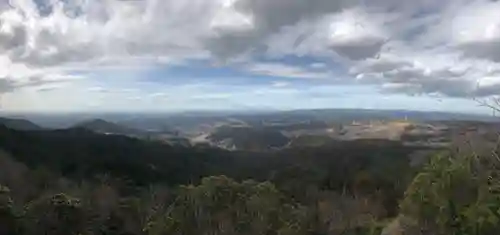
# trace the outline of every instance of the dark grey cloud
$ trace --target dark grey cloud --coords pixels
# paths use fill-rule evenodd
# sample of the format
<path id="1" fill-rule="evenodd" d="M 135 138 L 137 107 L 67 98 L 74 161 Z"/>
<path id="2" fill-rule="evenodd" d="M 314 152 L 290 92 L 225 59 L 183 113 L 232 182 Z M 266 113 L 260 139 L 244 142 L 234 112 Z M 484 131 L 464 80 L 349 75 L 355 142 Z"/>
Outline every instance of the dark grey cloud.
<path id="1" fill-rule="evenodd" d="M 8 77 L 0 77 L 0 94 L 12 93 L 19 89 L 26 88 L 35 87 L 39 87 L 38 91 L 46 91 L 55 89 L 59 86 L 65 82 L 76 80 L 77 76 L 60 75 L 53 75 L 39 74 L 37 75 L 33 75 L 29 77 L 20 78 Z M 58 76 L 54 78 L 53 76 Z"/>
<path id="2" fill-rule="evenodd" d="M 485 41 L 471 42 L 462 44 L 457 47 L 463 51 L 464 56 L 469 57 L 481 59 L 486 59 L 497 62 L 500 62 L 500 38 L 497 39 L 499 40 Z"/>
<path id="3" fill-rule="evenodd" d="M 346 0 L 311 0 L 307 1 L 301 0 L 275 0 L 271 1 L 265 0 L 241 0 L 236 2 L 234 8 L 242 14 L 253 17 L 253 27 L 245 32 L 239 32 L 223 31 L 216 37 L 209 41 L 207 47 L 216 57 L 223 58 L 228 58 L 250 51 L 262 49 L 267 49 L 265 45 L 267 39 L 274 34 L 279 33 L 281 29 L 288 26 L 292 26 L 302 21 L 313 20 L 325 15 L 339 12 L 354 4 Z"/>
<path id="4" fill-rule="evenodd" d="M 380 38 L 363 38 L 363 41 L 359 42 L 355 42 L 339 44 L 333 44 L 329 47 L 341 56 L 348 58 L 352 60 L 359 60 L 372 57 L 378 54 L 380 50 L 384 43 L 384 40 Z"/>
<path id="5" fill-rule="evenodd" d="M 25 28 L 20 26 L 14 26 L 3 32 L 0 32 L 0 52 L 2 51 L 4 52 L 12 50 L 25 45 L 27 38 L 27 33 Z M 0 21 L 0 28 L 3 25 L 1 19 Z"/>
<path id="6" fill-rule="evenodd" d="M 434 62 L 433 67 L 420 62 L 421 58 L 416 58 L 415 62 L 410 58 L 399 58 L 393 57 L 389 59 L 384 56 L 380 58 L 368 60 L 351 70 L 351 74 L 357 76 L 360 81 L 365 83 L 380 84 L 384 85 L 384 90 L 392 92 L 400 92 L 412 94 L 431 94 L 436 93 L 452 97 L 482 97 L 500 94 L 500 90 L 498 90 L 500 79 L 494 79 L 499 77 L 500 73 L 496 70 L 488 70 L 482 67 L 488 67 L 488 64 L 484 65 L 470 64 L 470 62 L 463 62 L 457 63 L 453 61 L 453 57 L 450 57 L 448 63 L 444 63 L 438 59 L 434 60 L 432 57 L 428 57 L 429 62 Z"/>
<path id="7" fill-rule="evenodd" d="M 13 91 L 17 88 L 16 84 L 13 80 L 6 78 L 0 78 L 0 94 L 9 93 Z"/>

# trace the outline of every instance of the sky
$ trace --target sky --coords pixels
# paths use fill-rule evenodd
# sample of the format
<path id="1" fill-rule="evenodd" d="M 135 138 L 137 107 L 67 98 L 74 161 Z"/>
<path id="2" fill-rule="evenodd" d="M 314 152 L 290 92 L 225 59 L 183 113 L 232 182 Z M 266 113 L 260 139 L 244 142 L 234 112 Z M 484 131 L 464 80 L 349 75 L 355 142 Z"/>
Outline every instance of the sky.
<path id="1" fill-rule="evenodd" d="M 343 0 L 0 0 L 0 110 L 16 112 L 145 111 L 223 110 L 339 108 L 400 109 L 481 113 L 490 113 L 488 109 L 479 106 L 475 99 L 491 99 L 500 94 L 500 1 L 487 0 Z"/>

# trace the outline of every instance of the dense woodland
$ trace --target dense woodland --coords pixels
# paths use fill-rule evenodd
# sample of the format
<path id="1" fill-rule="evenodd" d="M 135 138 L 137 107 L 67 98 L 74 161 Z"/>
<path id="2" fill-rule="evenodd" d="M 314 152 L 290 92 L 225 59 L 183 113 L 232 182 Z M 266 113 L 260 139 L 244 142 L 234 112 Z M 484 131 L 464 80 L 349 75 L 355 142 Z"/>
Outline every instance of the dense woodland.
<path id="1" fill-rule="evenodd" d="M 119 136 L 97 134 L 84 129 L 21 131 L 13 130 L 3 126 L 0 130 L 0 190 L 0 234 L 52 234 L 56 235 L 139 234 L 157 235 L 177 234 L 181 235 L 264 234 L 313 234 L 318 235 L 357 234 L 497 234 L 500 228 L 500 160 L 494 152 L 480 156 L 459 150 L 445 150 L 431 154 L 419 164 L 414 164 L 413 157 L 429 150 L 404 146 L 398 142 L 376 140 L 368 141 L 336 142 L 313 148 L 294 148 L 280 151 L 258 152 L 232 152 L 204 147 L 183 147 Z"/>

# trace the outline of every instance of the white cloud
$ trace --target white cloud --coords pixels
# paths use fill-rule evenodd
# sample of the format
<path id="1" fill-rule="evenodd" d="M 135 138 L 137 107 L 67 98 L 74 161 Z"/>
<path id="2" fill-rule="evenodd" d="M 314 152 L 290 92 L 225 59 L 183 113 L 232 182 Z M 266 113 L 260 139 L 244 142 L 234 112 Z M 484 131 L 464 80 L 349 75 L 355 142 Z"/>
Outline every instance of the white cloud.
<path id="1" fill-rule="evenodd" d="M 288 82 L 280 81 L 276 81 L 272 83 L 272 87 L 278 87 L 276 88 L 282 87 L 286 87 L 290 85 L 290 83 Z"/>
<path id="2" fill-rule="evenodd" d="M 310 64 L 310 67 L 314 69 L 323 69 L 327 68 L 327 64 L 323 63 L 318 63 L 320 62 L 316 63 Z"/>
<path id="3" fill-rule="evenodd" d="M 206 94 L 198 94 L 191 96 L 190 95 L 190 99 L 197 100 L 208 100 L 225 99 L 229 99 L 232 95 L 229 93 L 208 93 Z"/>
<path id="4" fill-rule="evenodd" d="M 108 89 L 98 86 L 94 87 L 91 87 L 86 90 L 90 92 L 101 93 L 105 93 L 109 91 Z"/>
<path id="5" fill-rule="evenodd" d="M 158 92 L 150 94 L 147 96 L 150 98 L 164 98 L 168 97 L 168 94 L 164 92 Z"/>
<path id="6" fill-rule="evenodd" d="M 489 59 L 495 61 L 500 62 L 500 54 L 498 53 L 500 50 L 500 19 L 497 14 L 500 10 L 500 2 L 491 2 L 478 2 L 468 5 L 459 11 L 457 13 L 452 22 L 452 43 L 461 50 L 463 51 L 466 56 Z"/>
<path id="7" fill-rule="evenodd" d="M 306 69 L 294 66 L 289 66 L 284 64 L 276 63 L 254 63 L 256 64 L 251 64 L 245 67 L 244 69 L 254 74 L 261 75 L 280 77 L 291 78 L 319 79 L 324 79 L 333 78 L 333 74 L 329 72 L 320 72 L 310 71 Z"/>
<path id="8" fill-rule="evenodd" d="M 390 91 L 427 94 L 438 93 L 450 96 L 464 97 L 487 96 L 498 94 L 500 90 L 496 89 L 500 86 L 500 64 L 492 61 L 477 59 L 465 58 L 458 53 L 440 53 L 415 52 L 407 54 L 386 54 L 382 53 L 378 58 L 368 59 L 359 63 L 350 69 L 350 73 L 358 79 L 358 81 L 379 84 L 383 84 L 383 88 L 389 88 Z"/>
<path id="9" fill-rule="evenodd" d="M 305 19 L 295 24 L 285 27 L 271 36 L 267 43 L 271 55 L 276 54 L 280 55 L 285 54 L 310 55 L 327 55 L 331 56 L 335 55 L 350 60 L 357 60 L 362 59 L 376 55 L 384 44 L 388 36 L 383 27 L 386 20 L 383 15 L 367 12 L 367 10 L 361 7 L 354 7 L 338 12 L 323 15 L 310 19 Z"/>
<path id="10" fill-rule="evenodd" d="M 66 84 L 81 79 L 85 72 L 100 70 L 148 69 L 155 66 L 188 65 L 191 58 L 225 62 L 243 58 L 243 66 L 237 68 L 256 74 L 278 77 L 337 79 L 337 71 L 347 71 L 352 80 L 378 85 L 384 90 L 395 92 L 442 94 L 450 96 L 486 96 L 500 94 L 500 21 L 498 16 L 500 2 L 481 0 L 259 0 L 147 0 L 130 1 L 108 0 L 101 1 L 81 0 L 11 0 L 0 2 L 0 93 L 10 93 L 20 88 L 35 87 L 48 93 L 53 92 L 48 85 L 66 89 Z M 276 60 L 289 55 L 318 58 L 326 63 L 291 65 L 284 62 L 266 63 L 254 58 L 271 57 Z"/>
<path id="11" fill-rule="evenodd" d="M 238 0 L 234 1 L 220 0 L 207 1 L 203 0 L 161 0 L 121 1 L 116 0 L 98 1 L 79 1 L 75 0 L 61 1 L 41 1 L 46 13 L 42 14 L 40 6 L 29 0 L 12 0 L 9 7 L 2 8 L 0 14 L 1 23 L 0 38 L 3 48 L 13 59 L 34 65 L 53 65 L 75 61 L 85 61 L 110 55 L 119 56 L 131 55 L 136 56 L 167 56 L 172 57 L 202 54 L 207 50 L 218 56 L 233 56 L 261 45 L 266 38 L 278 32 L 282 27 L 294 25 L 304 20 L 342 10 L 348 1 L 336 0 L 320 0 L 306 1 L 300 0 L 286 1 Z"/>
<path id="12" fill-rule="evenodd" d="M 71 0 L 64 3 L 60 1 L 44 1 L 45 7 L 50 10 L 48 14 L 42 14 L 35 2 L 28 0 L 12 0 L 9 7 L 3 6 L 0 10 L 0 56 L 4 57 L 11 65 L 6 68 L 0 63 L 6 76 L 0 76 L 12 78 L 9 74 L 16 74 L 15 80 L 25 79 L 29 74 L 41 71 L 46 75 L 68 70 L 63 67 L 69 65 L 73 68 L 85 69 L 88 64 L 100 61 L 104 58 L 116 58 L 120 61 L 141 57 L 158 58 L 158 62 L 173 61 L 186 58 L 201 58 L 206 56 L 202 38 L 213 37 L 210 22 L 220 8 L 221 3 L 217 1 L 194 0 L 190 1 L 175 1 L 171 0 L 163 1 L 154 0 L 136 1 L 81 1 Z M 228 26 L 221 25 L 217 29 L 222 30 Z"/>
<path id="13" fill-rule="evenodd" d="M 380 16 L 373 15 L 369 16 L 364 12 L 357 9 L 350 11 L 346 11 L 334 17 L 330 27 L 330 34 L 329 46 L 337 53 L 350 59 L 357 60 L 362 59 L 376 55 L 384 44 L 387 39 L 386 33 L 380 28 L 382 22 L 376 22 L 380 20 Z"/>

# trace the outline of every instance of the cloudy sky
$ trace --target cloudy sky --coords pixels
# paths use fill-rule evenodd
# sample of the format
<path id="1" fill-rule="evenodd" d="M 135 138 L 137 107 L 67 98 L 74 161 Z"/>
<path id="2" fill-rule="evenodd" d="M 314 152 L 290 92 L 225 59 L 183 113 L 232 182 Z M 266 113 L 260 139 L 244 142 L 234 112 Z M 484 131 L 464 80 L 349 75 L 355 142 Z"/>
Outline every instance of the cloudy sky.
<path id="1" fill-rule="evenodd" d="M 3 111 L 171 111 L 205 109 L 292 109 L 315 108 L 372 108 L 487 112 L 471 99 L 500 95 L 500 2 L 488 0 L 344 0 L 0 0 L 0 104 Z"/>

